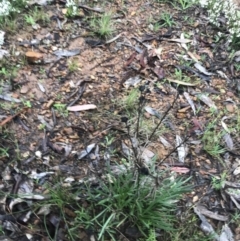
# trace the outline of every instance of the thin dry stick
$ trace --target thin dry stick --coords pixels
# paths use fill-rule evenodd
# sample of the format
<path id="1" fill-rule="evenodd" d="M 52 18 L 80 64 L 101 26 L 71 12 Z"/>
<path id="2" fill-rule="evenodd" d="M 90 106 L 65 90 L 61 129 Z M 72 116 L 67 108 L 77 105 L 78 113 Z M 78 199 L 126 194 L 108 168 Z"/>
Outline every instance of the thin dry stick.
<path id="1" fill-rule="evenodd" d="M 179 94 L 178 93 L 172 104 L 164 114 L 163 116 L 157 125 L 154 129 L 152 133 L 149 138 L 149 142 L 154 135 L 157 129 L 158 129 L 162 122 L 168 114 L 169 112 L 173 107 L 175 103 L 178 98 Z"/>
<path id="2" fill-rule="evenodd" d="M 172 152 L 173 153 L 182 145 L 187 142 L 190 137 L 191 136 L 186 136 L 188 137 L 184 137 L 186 138 L 178 145 L 172 150 L 171 150 L 169 154 L 168 152 L 168 155 L 162 160 L 158 163 L 159 166 L 161 162 L 162 164 L 171 154 L 172 156 Z"/>

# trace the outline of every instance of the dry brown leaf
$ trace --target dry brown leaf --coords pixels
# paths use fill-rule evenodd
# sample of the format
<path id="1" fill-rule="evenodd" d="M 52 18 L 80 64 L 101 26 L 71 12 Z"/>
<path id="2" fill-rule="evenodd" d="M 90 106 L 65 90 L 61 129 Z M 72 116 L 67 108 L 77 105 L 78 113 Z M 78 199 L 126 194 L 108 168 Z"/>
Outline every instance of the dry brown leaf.
<path id="1" fill-rule="evenodd" d="M 84 104 L 86 105 L 81 105 L 71 106 L 67 107 L 67 110 L 70 111 L 81 111 L 93 109 L 97 108 L 97 106 L 93 104 Z"/>

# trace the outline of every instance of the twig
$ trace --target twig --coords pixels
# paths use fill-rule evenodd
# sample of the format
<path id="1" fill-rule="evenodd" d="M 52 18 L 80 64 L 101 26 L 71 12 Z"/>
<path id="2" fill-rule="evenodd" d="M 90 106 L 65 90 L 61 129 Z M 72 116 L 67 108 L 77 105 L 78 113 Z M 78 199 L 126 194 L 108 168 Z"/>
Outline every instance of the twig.
<path id="1" fill-rule="evenodd" d="M 164 114 L 162 118 L 160 120 L 156 127 L 154 129 L 152 133 L 149 138 L 149 142 L 155 133 L 157 129 L 158 129 L 162 122 L 168 114 L 169 112 L 173 107 L 175 103 L 178 98 L 179 94 L 178 93 L 172 104 L 167 110 Z"/>
<path id="2" fill-rule="evenodd" d="M 67 105 L 67 107 L 69 107 L 75 104 L 82 96 L 86 88 L 86 84 L 82 84 L 84 85 L 79 89 L 79 96 L 78 94 L 77 98 Z"/>
<path id="3" fill-rule="evenodd" d="M 170 156 L 173 154 L 171 153 L 173 153 L 182 145 L 187 142 L 187 141 L 190 137 L 191 136 L 187 136 L 183 141 L 172 150 L 171 150 L 169 154 L 168 152 L 168 155 L 157 164 L 159 165 L 163 162 Z"/>
<path id="4" fill-rule="evenodd" d="M 109 44 L 115 41 L 122 36 L 122 33 L 120 33 L 120 34 L 113 38 L 105 42 L 107 44 Z"/>
<path id="5" fill-rule="evenodd" d="M 84 9 L 96 12 L 100 13 L 104 13 L 104 11 L 100 9 L 96 8 L 92 8 L 85 5 L 83 5 L 79 4 L 78 7 Z"/>
<path id="6" fill-rule="evenodd" d="M 23 110 L 22 110 L 17 113 L 13 115 L 8 117 L 0 123 L 0 126 L 4 126 L 5 124 L 9 122 L 17 116 L 21 114 L 22 113 L 24 113 L 27 109 L 28 108 L 23 108 Z"/>

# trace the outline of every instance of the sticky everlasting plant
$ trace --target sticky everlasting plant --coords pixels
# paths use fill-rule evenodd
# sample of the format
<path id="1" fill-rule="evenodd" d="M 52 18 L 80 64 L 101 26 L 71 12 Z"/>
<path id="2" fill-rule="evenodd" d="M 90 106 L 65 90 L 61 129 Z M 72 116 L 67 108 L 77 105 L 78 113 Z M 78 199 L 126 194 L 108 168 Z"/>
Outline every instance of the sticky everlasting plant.
<path id="1" fill-rule="evenodd" d="M 210 23 L 214 24 L 215 26 L 220 27 L 220 20 L 219 22 L 220 17 L 224 16 L 226 19 L 226 26 L 230 34 L 229 35 L 229 40 L 228 38 L 229 43 L 233 43 L 240 39 L 240 34 L 239 30 L 240 22 L 240 14 L 238 10 L 237 12 L 237 7 L 235 3 L 231 0 L 199 0 L 199 4 L 203 7 L 207 9 L 209 15 L 209 19 Z"/>

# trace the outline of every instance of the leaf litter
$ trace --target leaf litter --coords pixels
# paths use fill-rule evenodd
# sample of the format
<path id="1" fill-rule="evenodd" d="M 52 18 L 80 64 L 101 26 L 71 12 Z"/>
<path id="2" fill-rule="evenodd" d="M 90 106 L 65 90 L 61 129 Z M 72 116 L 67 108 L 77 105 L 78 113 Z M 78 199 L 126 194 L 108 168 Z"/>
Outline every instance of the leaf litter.
<path id="1" fill-rule="evenodd" d="M 234 108 L 223 108 L 227 96 L 235 106 L 239 106 L 239 92 L 236 82 L 229 80 L 237 78 L 240 73 L 236 65 L 239 55 L 237 50 L 228 61 L 230 54 L 221 48 L 221 44 L 213 46 L 214 29 L 198 21 L 197 16 L 191 16 L 195 22 L 186 25 L 183 14 L 164 4 L 167 9 L 181 21 L 170 29 L 164 27 L 153 33 L 144 23 L 148 21 L 146 11 L 151 12 L 153 16 L 159 16 L 159 4 L 156 0 L 148 4 L 142 2 L 126 3 L 128 8 L 124 10 L 118 3 L 116 9 L 109 3 L 92 5 L 89 1 L 77 7 L 82 17 L 66 18 L 61 12 L 56 12 L 56 6 L 61 10 L 65 8 L 63 0 L 57 5 L 48 1 L 32 2 L 44 6 L 46 13 L 52 18 L 48 24 L 36 23 L 41 27 L 36 30 L 22 26 L 16 36 L 6 30 L 7 42 L 0 48 L 0 58 L 19 67 L 16 76 L 12 75 L 14 68 L 6 74 L 2 66 L 0 76 L 3 80 L 10 83 L 12 88 L 1 93 L 1 116 L 6 119 L 1 120 L 1 127 L 14 131 L 14 142 L 1 140 L 1 146 L 6 152 L 1 158 L 2 175 L 5 198 L 1 203 L 3 214 L 3 228 L 9 232 L 11 237 L 24 236 L 29 240 L 36 240 L 47 237 L 46 233 L 34 227 L 31 234 L 18 223 L 28 224 L 30 220 L 43 225 L 44 219 L 41 215 L 48 215 L 50 221 L 45 224 L 50 232 L 62 241 L 61 232 L 66 233 L 66 229 L 61 229 L 63 224 L 68 225 L 54 209 L 51 205 L 42 202 L 41 207 L 34 214 L 33 202 L 42 201 L 49 199 L 47 184 L 53 182 L 54 177 L 64 178 L 64 185 L 87 182 L 91 184 L 102 174 L 107 180 L 106 165 L 117 175 L 125 172 L 129 165 L 124 165 L 119 161 L 139 155 L 147 165 L 156 157 L 156 169 L 169 170 L 180 176 L 190 177 L 195 190 L 183 197 L 186 210 L 191 206 L 202 223 L 200 227 L 204 232 L 213 234 L 215 240 L 232 240 L 240 235 L 237 224 L 229 222 L 230 215 L 239 209 L 239 164 L 237 158 L 239 154 L 239 118 L 224 118 L 231 115 L 239 115 Z M 140 84 L 149 90 L 143 113 L 145 123 L 139 128 L 142 132 L 164 118 L 161 131 L 152 139 L 148 132 L 144 140 L 138 140 L 134 137 L 127 141 L 128 131 L 120 121 L 122 113 L 127 114 L 137 108 L 137 100 L 130 106 L 123 106 L 122 101 L 134 88 L 138 89 Z M 101 39 L 89 32 L 90 26 L 84 19 L 89 17 L 89 12 L 100 14 L 108 10 L 115 10 L 113 20 L 117 22 L 114 33 L 105 39 Z M 220 195 L 209 183 L 212 172 L 220 176 L 223 170 L 227 172 L 227 181 L 232 187 L 223 188 Z M 225 152 L 219 156 L 209 156 L 204 147 L 226 146 Z M 169 117 L 164 115 L 176 93 L 180 94 L 176 104 L 169 113 Z M 214 132 L 206 126 L 214 119 L 218 119 Z M 220 130 L 225 131 L 215 143 L 215 136 Z M 209 37 L 205 39 L 197 33 L 196 29 Z M 15 48 L 16 38 L 18 43 L 14 56 L 10 50 Z M 28 63 L 22 64 L 21 56 L 25 56 Z M 184 75 L 180 78 L 176 73 L 180 69 Z M 81 229 L 80 234 L 84 235 L 89 238 L 87 232 Z M 203 10 L 196 10 L 201 11 L 201 16 L 207 16 Z M 18 143 L 17 152 L 12 146 Z M 127 13 L 120 16 L 118 10 Z M 190 37 L 184 38 L 185 30 Z M 216 54 L 225 51 L 225 56 Z M 10 67 L 3 61 L 4 68 Z M 122 158 L 112 155 L 116 152 Z M 120 230 L 124 232 L 129 234 L 130 230 Z M 134 154 L 132 147 L 139 151 Z M 205 134 L 205 142 L 200 138 Z M 145 11 L 138 11 L 141 6 Z M 8 220 L 9 215 L 15 219 Z M 33 218 L 36 214 L 42 217 Z M 132 120 L 137 117 L 136 112 Z M 225 66 L 220 65 L 225 61 Z"/>

